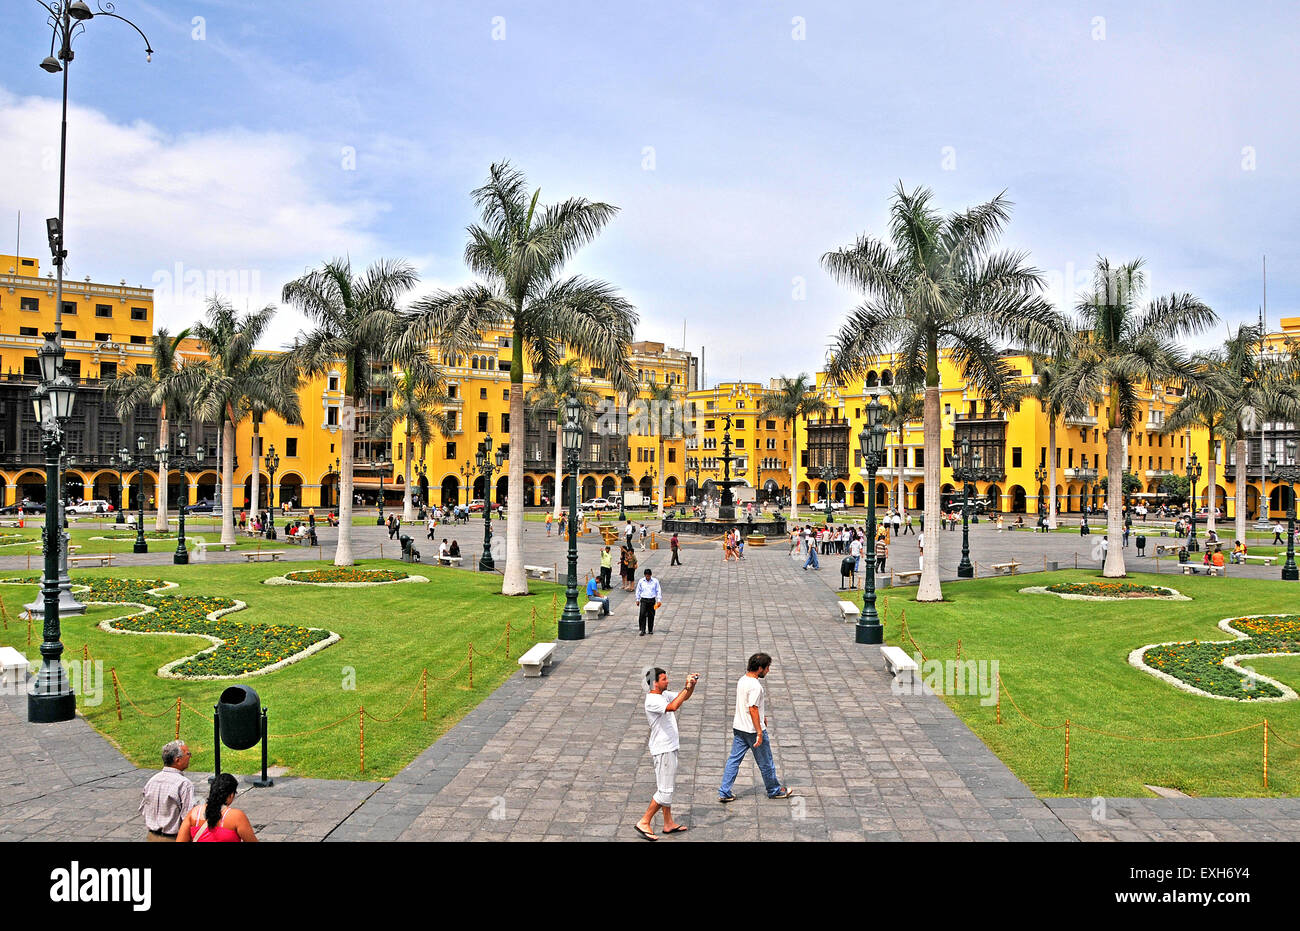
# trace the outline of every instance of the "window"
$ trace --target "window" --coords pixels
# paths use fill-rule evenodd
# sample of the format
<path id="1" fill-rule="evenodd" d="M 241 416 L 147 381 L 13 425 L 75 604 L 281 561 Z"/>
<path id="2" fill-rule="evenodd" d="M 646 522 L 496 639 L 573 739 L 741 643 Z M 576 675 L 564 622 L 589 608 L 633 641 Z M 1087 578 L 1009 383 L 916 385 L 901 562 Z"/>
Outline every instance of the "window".
<path id="1" fill-rule="evenodd" d="M 21 265 L 25 267 L 31 267 L 35 266 L 35 260 L 25 258 L 21 260 Z"/>
<path id="2" fill-rule="evenodd" d="M 675 463 L 676 461 L 675 448 L 670 447 L 667 451 L 668 455 L 668 463 Z"/>
<path id="3" fill-rule="evenodd" d="M 97 304 L 95 310 L 95 316 L 98 318 L 110 318 L 113 316 L 112 311 L 112 306 L 109 304 Z"/>
<path id="4" fill-rule="evenodd" d="M 480 400 L 487 400 L 487 387 L 480 387 Z"/>
<path id="5" fill-rule="evenodd" d="M 501 414 L 501 432 L 504 434 L 508 434 L 510 429 L 509 412 L 505 412 Z"/>
<path id="6" fill-rule="evenodd" d="M 445 459 L 454 460 L 457 454 L 456 449 L 456 442 L 452 441 L 446 443 L 445 454 Z"/>
<path id="7" fill-rule="evenodd" d="M 1018 447 L 1012 447 L 1012 468 L 1020 468 L 1022 465 L 1022 448 Z"/>
<path id="8" fill-rule="evenodd" d="M 501 348 L 512 348 L 512 337 L 502 336 L 497 338 L 498 346 Z"/>
<path id="9" fill-rule="evenodd" d="M 915 449 L 914 454 L 915 459 L 914 466 L 916 468 L 924 468 L 924 453 L 923 449 Z"/>
<path id="10" fill-rule="evenodd" d="M 107 333 L 100 333 L 96 332 L 94 337 L 97 342 L 106 342 L 111 341 L 111 334 Z"/>
<path id="11" fill-rule="evenodd" d="M 744 419 L 739 419 L 735 421 L 735 425 L 736 429 L 745 429 L 745 423 Z M 743 408 L 743 403 L 739 406 Z"/>
<path id="12" fill-rule="evenodd" d="M 143 307 L 132 307 L 130 311 L 130 319 L 133 321 L 147 321 L 147 309 Z"/>
<path id="13" fill-rule="evenodd" d="M 502 395 L 503 401 L 509 401 L 509 389 L 507 388 L 502 390 Z"/>
<path id="14" fill-rule="evenodd" d="M 736 438 L 736 449 L 745 449 L 745 442 L 744 438 Z"/>
<path id="15" fill-rule="evenodd" d="M 1039 467 L 1046 467 L 1046 459 L 1047 447 L 1040 447 L 1040 458 Z"/>
<path id="16" fill-rule="evenodd" d="M 65 329 L 61 332 L 64 339 L 76 339 L 77 335 L 76 331 L 75 331 Z"/>
<path id="17" fill-rule="evenodd" d="M 117 363 L 113 362 L 102 362 L 100 365 L 100 379 L 112 379 L 117 377 Z"/>
<path id="18" fill-rule="evenodd" d="M 39 299 L 32 297 L 22 297 L 20 300 L 20 308 L 24 311 L 39 311 Z"/>
<path id="19" fill-rule="evenodd" d="M 297 457 L 298 453 L 298 439 L 294 437 L 286 438 L 286 448 L 285 452 L 287 457 Z"/>
<path id="20" fill-rule="evenodd" d="M 705 430 L 715 430 L 715 421 L 710 419 L 705 421 Z"/>
<path id="21" fill-rule="evenodd" d="M 450 398 L 455 399 L 458 397 L 458 385 L 454 384 L 449 384 L 447 387 L 448 395 Z"/>
<path id="22" fill-rule="evenodd" d="M 63 313 L 66 315 L 77 315 L 77 306 L 75 302 L 65 301 L 63 304 Z"/>
<path id="23" fill-rule="evenodd" d="M 38 359 L 35 357 L 24 357 L 24 376 L 31 376 L 40 377 L 41 373 Z"/>
<path id="24" fill-rule="evenodd" d="M 328 378 L 328 385 L 327 390 L 333 392 L 339 391 L 339 377 L 336 375 L 330 375 Z"/>
<path id="25" fill-rule="evenodd" d="M 488 412 L 478 412 L 478 433 L 485 433 L 489 430 L 488 419 Z"/>
<path id="26" fill-rule="evenodd" d="M 862 455 L 860 449 L 854 449 L 854 467 L 860 469 L 862 466 Z"/>
<path id="27" fill-rule="evenodd" d="M 131 335 L 130 340 L 131 344 L 142 345 L 147 344 L 147 338 L 142 335 Z"/>
<path id="28" fill-rule="evenodd" d="M 135 374 L 146 379 L 152 377 L 152 364 L 140 363 L 135 366 Z"/>
<path id="29" fill-rule="evenodd" d="M 500 450 L 502 454 L 503 461 L 509 459 L 510 453 L 510 447 L 508 443 L 500 444 Z"/>
<path id="30" fill-rule="evenodd" d="M 39 335 L 36 327 L 20 327 L 20 336 L 26 336 L 35 337 Z"/>
<path id="31" fill-rule="evenodd" d="M 1068 452 L 1068 467 L 1073 469 L 1074 465 L 1074 450 L 1071 448 Z"/>
<path id="32" fill-rule="evenodd" d="M 339 422 L 338 415 L 340 409 L 336 406 L 331 406 L 327 408 L 327 420 L 326 422 L 328 426 L 337 426 Z"/>

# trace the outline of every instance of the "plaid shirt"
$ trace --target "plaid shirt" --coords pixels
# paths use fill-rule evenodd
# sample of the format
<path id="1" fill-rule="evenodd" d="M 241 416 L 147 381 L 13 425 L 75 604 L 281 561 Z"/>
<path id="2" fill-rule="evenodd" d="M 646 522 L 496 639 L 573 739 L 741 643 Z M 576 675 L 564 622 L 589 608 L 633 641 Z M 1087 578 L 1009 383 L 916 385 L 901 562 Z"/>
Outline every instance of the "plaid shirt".
<path id="1" fill-rule="evenodd" d="M 143 815 L 148 830 L 166 834 L 177 834 L 184 818 L 194 805 L 194 784 L 178 770 L 171 767 L 164 767 L 161 772 L 154 775 L 145 786 L 138 812 Z"/>

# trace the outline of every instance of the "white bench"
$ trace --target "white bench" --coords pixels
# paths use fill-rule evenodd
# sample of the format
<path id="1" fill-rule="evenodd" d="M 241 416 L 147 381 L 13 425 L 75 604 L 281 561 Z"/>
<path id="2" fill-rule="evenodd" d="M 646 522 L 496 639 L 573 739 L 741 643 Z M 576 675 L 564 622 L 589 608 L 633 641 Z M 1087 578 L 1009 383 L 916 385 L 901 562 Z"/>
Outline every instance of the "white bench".
<path id="1" fill-rule="evenodd" d="M 306 547 L 310 545 L 310 536 L 287 536 L 283 538 L 289 543 Z"/>
<path id="2" fill-rule="evenodd" d="M 856 621 L 860 616 L 860 610 L 858 606 L 852 602 L 842 600 L 838 600 L 838 606 L 843 622 Z"/>
<path id="3" fill-rule="evenodd" d="M 554 567 L 524 565 L 527 576 L 531 578 L 550 581 L 554 578 Z"/>
<path id="4" fill-rule="evenodd" d="M 921 570 L 909 570 L 903 571 L 891 570 L 891 585 L 895 584 L 893 580 L 894 578 L 902 580 L 905 584 L 910 581 L 919 581 L 921 574 Z"/>
<path id="5" fill-rule="evenodd" d="M 442 556 L 438 556 L 436 561 L 440 564 L 445 564 L 450 567 L 453 566 L 459 567 L 462 561 L 463 557 Z"/>
<path id="6" fill-rule="evenodd" d="M 1015 575 L 1017 569 L 1021 566 L 1018 562 L 1013 561 L 1007 563 L 997 564 L 993 564 L 989 567 L 1001 574 Z"/>
<path id="7" fill-rule="evenodd" d="M 1182 544 L 1172 544 L 1156 543 L 1154 548 L 1156 557 L 1168 554 L 1175 553 L 1182 548 Z"/>
<path id="8" fill-rule="evenodd" d="M 1254 555 L 1245 554 L 1242 558 L 1246 560 L 1257 560 L 1263 562 L 1264 565 L 1268 566 L 1272 566 L 1278 557 L 1274 556 Z"/>
<path id="9" fill-rule="evenodd" d="M 1189 562 L 1180 565 L 1181 570 L 1183 575 L 1198 574 L 1200 569 L 1204 569 L 1209 576 L 1222 575 L 1226 578 L 1226 566 L 1220 567 L 1212 565 L 1208 566 L 1202 564 Z"/>
<path id="10" fill-rule="evenodd" d="M 593 600 L 586 603 L 583 609 L 585 616 L 587 622 L 595 623 L 599 620 L 603 609 L 603 602 Z"/>
<path id="11" fill-rule="evenodd" d="M 251 551 L 242 554 L 247 562 L 262 562 L 264 557 L 268 557 L 273 561 L 278 561 L 284 553 L 283 551 Z"/>
<path id="12" fill-rule="evenodd" d="M 545 666 L 549 665 L 557 645 L 554 641 L 537 644 L 519 658 L 518 663 L 523 668 L 525 677 L 540 677 Z"/>
<path id="13" fill-rule="evenodd" d="M 884 659 L 886 670 L 896 677 L 906 674 L 910 677 L 919 670 L 916 661 L 900 648 L 895 646 L 881 646 L 881 652 Z"/>
<path id="14" fill-rule="evenodd" d="M 110 554 L 101 554 L 103 555 L 69 556 L 67 559 L 68 563 L 78 566 L 83 563 L 96 562 L 101 566 L 111 566 L 114 557 Z"/>
<path id="15" fill-rule="evenodd" d="M 30 664 L 24 655 L 12 647 L 0 647 L 0 694 L 19 694 L 26 684 Z"/>

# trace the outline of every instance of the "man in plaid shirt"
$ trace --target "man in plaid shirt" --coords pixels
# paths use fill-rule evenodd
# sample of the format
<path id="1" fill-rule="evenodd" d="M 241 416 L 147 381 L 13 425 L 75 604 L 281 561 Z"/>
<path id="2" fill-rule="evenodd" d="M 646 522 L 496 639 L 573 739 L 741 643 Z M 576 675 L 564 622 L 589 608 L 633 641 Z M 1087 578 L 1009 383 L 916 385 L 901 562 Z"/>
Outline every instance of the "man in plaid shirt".
<path id="1" fill-rule="evenodd" d="M 183 773 L 190 763 L 191 754 L 184 742 L 179 740 L 168 743 L 162 749 L 163 769 L 149 780 L 143 791 L 139 811 L 144 818 L 147 830 L 146 840 L 150 842 L 175 842 L 183 818 L 195 805 L 193 784 Z"/>

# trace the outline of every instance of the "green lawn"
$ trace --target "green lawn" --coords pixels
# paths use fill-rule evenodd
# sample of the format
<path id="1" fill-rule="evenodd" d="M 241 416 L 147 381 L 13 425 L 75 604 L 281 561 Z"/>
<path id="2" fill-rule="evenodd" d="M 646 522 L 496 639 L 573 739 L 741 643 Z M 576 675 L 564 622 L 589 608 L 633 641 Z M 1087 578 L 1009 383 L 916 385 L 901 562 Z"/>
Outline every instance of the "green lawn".
<path id="1" fill-rule="evenodd" d="M 73 555 L 86 555 L 106 553 L 132 552 L 136 535 L 135 530 L 107 525 L 107 529 L 85 528 L 74 525 L 69 528 L 70 544 L 78 548 Z M 0 556 L 26 556 L 39 557 L 32 560 L 33 568 L 39 569 L 42 550 L 42 527 L 20 529 L 6 528 L 0 531 Z M 159 535 L 147 522 L 145 530 L 146 542 L 150 552 L 175 552 L 177 539 L 175 528 L 165 535 Z M 186 537 L 187 547 L 192 552 L 199 538 L 210 544 L 220 540 L 220 530 L 214 527 L 190 527 L 187 519 Z M 281 541 L 269 541 L 259 538 L 250 538 L 238 533 L 235 549 L 274 549 Z M 23 543 L 13 540 L 18 535 L 31 542 Z"/>
<path id="2" fill-rule="evenodd" d="M 563 607 L 562 587 L 531 581 L 534 597 L 506 598 L 499 595 L 500 577 L 426 566 L 414 567 L 431 582 L 350 589 L 262 585 L 262 580 L 285 571 L 279 566 L 190 565 L 147 568 L 75 571 L 72 578 L 161 578 L 181 584 L 175 595 L 242 599 L 249 607 L 228 617 L 232 621 L 325 627 L 341 635 L 342 640 L 299 662 L 272 673 L 238 679 L 256 689 L 269 713 L 270 761 L 295 775 L 350 779 L 388 778 L 400 770 L 519 668 L 515 660 L 535 642 L 556 638 L 551 595 Z M 195 771 L 213 769 L 211 705 L 233 680 L 167 681 L 156 675 L 158 668 L 210 645 L 198 637 L 109 633 L 97 628 L 99 621 L 126 613 L 121 607 L 95 607 L 84 617 L 64 618 L 65 659 L 81 660 L 85 643 L 93 660 L 103 661 L 105 680 L 102 703 L 92 706 L 81 700 L 78 709 L 137 765 L 155 768 L 160 747 L 175 736 L 175 698 L 183 698 L 181 733 L 193 750 Z M 38 660 L 40 624 L 33 625 L 33 643 L 26 646 L 26 622 L 17 619 L 21 606 L 37 597 L 38 585 L 0 585 L 8 620 L 0 640 Z M 245 775 L 260 766 L 260 749 L 237 752 L 222 748 L 223 767 Z M 115 667 L 125 692 L 122 721 L 118 722 L 109 670 Z M 360 772 L 358 709 L 365 705 L 365 773 Z M 428 721 L 422 720 L 421 671 L 428 668 Z M 464 664 L 471 642 L 487 655 L 474 655 L 472 690 Z M 368 568 L 411 569 L 399 562 L 367 560 Z M 294 571 L 328 566 L 327 562 L 293 563 Z M 513 627 L 508 657 L 503 638 L 507 619 Z M 536 636 L 530 634 L 532 610 L 537 609 Z M 328 724 L 352 716 L 332 729 Z"/>
<path id="3" fill-rule="evenodd" d="M 1143 784 L 1171 787 L 1196 796 L 1300 795 L 1300 749 L 1285 743 L 1300 744 L 1300 701 L 1255 703 L 1219 700 L 1184 692 L 1126 663 L 1129 652 L 1141 646 L 1167 641 L 1231 639 L 1215 626 L 1220 619 L 1247 614 L 1273 614 L 1297 610 L 1297 585 L 1276 581 L 1135 574 L 1129 578 L 1137 583 L 1171 585 L 1194 600 L 1187 602 L 1085 602 L 1018 593 L 1019 588 L 1048 582 L 1098 579 L 1096 572 L 1080 571 L 944 585 L 945 603 L 928 605 L 893 598 L 886 627 L 887 641 L 914 653 L 912 642 L 899 643 L 899 610 L 906 609 L 907 628 L 928 659 L 953 660 L 960 637 L 963 659 L 998 661 L 1004 686 L 999 726 L 995 707 L 981 705 L 978 695 L 944 695 L 944 700 L 1038 795 L 1146 797 Z M 1244 664 L 1300 690 L 1300 656 L 1244 660 Z M 1145 738 L 1190 738 L 1259 725 L 1266 717 L 1274 731 L 1269 740 L 1269 789 L 1262 787 L 1262 728 L 1203 740 L 1126 740 L 1093 732 Z M 1032 721 L 1050 727 L 1071 720 L 1069 792 L 1064 789 L 1064 728 L 1044 729 L 1025 720 L 1008 699 L 1007 691 Z"/>

